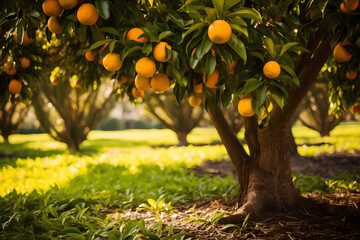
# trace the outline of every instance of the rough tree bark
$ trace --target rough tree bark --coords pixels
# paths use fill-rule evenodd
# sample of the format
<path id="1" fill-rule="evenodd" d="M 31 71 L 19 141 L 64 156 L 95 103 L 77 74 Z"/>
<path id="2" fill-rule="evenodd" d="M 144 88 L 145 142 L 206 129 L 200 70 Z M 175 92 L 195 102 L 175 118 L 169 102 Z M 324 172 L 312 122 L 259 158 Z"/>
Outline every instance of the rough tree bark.
<path id="1" fill-rule="evenodd" d="M 242 205 L 236 213 L 241 214 L 253 213 L 254 214 L 259 214 L 265 211 L 287 211 L 298 207 L 300 203 L 300 196 L 292 183 L 292 179 L 290 161 L 290 139 L 289 125 L 291 118 L 295 112 L 297 107 L 315 80 L 322 67 L 331 53 L 330 44 L 330 36 L 324 39 L 322 35 L 317 35 L 307 46 L 311 53 L 303 55 L 296 70 L 301 83 L 301 87 L 292 86 L 288 86 L 289 98 L 286 102 L 283 111 L 276 105 L 271 113 L 269 125 L 265 127 L 259 124 L 256 116 L 245 119 L 245 139 L 249 147 L 250 154 L 247 154 L 243 147 L 233 133 L 223 117 L 222 110 L 219 106 L 215 106 L 209 105 L 209 114 L 212 121 L 220 136 L 222 141 L 237 172 L 239 183 L 239 192 L 236 200 Z M 227 218 L 230 222 L 236 222 L 242 219 L 237 215 Z"/>

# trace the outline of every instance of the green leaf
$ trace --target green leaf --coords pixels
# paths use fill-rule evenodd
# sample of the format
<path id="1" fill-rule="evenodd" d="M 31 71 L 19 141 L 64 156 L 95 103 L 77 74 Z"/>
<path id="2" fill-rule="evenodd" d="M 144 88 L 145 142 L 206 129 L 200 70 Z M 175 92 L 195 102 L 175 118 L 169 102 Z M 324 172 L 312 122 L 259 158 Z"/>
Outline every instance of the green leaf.
<path id="1" fill-rule="evenodd" d="M 295 46 L 299 45 L 301 43 L 295 42 L 289 42 L 285 44 L 282 48 L 279 56 L 281 56 L 290 49 Z"/>
<path id="2" fill-rule="evenodd" d="M 155 200 L 153 199 L 147 199 L 147 201 L 151 207 L 156 207 L 156 205 L 157 205 Z"/>
<path id="3" fill-rule="evenodd" d="M 225 0 L 212 0 L 212 2 L 216 10 L 218 16 L 222 16 L 223 14 L 223 8 Z"/>
<path id="4" fill-rule="evenodd" d="M 230 24 L 231 28 L 234 30 L 235 30 L 244 35 L 248 38 L 248 32 L 247 27 L 246 27 L 239 25 L 231 23 Z"/>
<path id="5" fill-rule="evenodd" d="M 110 17 L 110 5 L 107 0 L 95 0 L 95 4 L 97 11 L 102 18 L 106 20 Z"/>
<path id="6" fill-rule="evenodd" d="M 184 27 L 184 21 L 176 11 L 172 9 L 169 9 L 168 12 L 169 16 L 173 21 L 175 24 L 182 28 Z"/>
<path id="7" fill-rule="evenodd" d="M 81 234 L 81 232 L 78 228 L 74 227 L 68 227 L 66 228 L 65 228 L 59 232 L 61 235 L 64 235 L 68 233 L 77 233 Z"/>
<path id="8" fill-rule="evenodd" d="M 153 5 L 153 1 L 155 0 L 148 0 L 149 4 L 150 2 L 151 8 Z"/>
<path id="9" fill-rule="evenodd" d="M 69 237 L 68 239 L 75 240 L 85 240 L 86 238 L 80 234 L 76 233 L 69 233 L 64 236 Z"/>
<path id="10" fill-rule="evenodd" d="M 273 93 L 271 93 L 270 97 L 271 95 L 271 97 L 280 108 L 282 109 L 284 105 L 285 100 L 283 96 L 280 96 Z"/>
<path id="11" fill-rule="evenodd" d="M 251 78 L 247 80 L 245 84 L 244 89 L 245 90 L 244 94 L 247 95 L 255 90 L 262 85 L 263 85 L 263 82 L 262 82 L 255 78 Z"/>
<path id="12" fill-rule="evenodd" d="M 238 16 L 238 17 L 249 18 L 261 23 L 262 21 L 262 19 L 260 13 L 254 9 L 246 8 L 247 7 L 242 7 L 238 9 L 235 11 L 233 11 L 225 16 L 228 18 L 230 18 Z"/>
<path id="13" fill-rule="evenodd" d="M 235 34 L 233 33 L 230 39 L 227 43 L 244 61 L 245 64 L 247 60 L 247 55 L 245 46 L 241 40 L 237 38 Z"/>
<path id="14" fill-rule="evenodd" d="M 24 29 L 22 25 L 19 25 L 17 28 L 17 36 L 19 44 L 22 45 L 23 41 L 24 33 Z"/>
<path id="15" fill-rule="evenodd" d="M 216 65 L 216 58 L 210 53 L 208 53 L 206 59 L 206 68 L 207 76 L 209 76 L 214 72 Z"/>
<path id="16" fill-rule="evenodd" d="M 99 41 L 98 41 L 93 44 L 89 49 L 90 50 L 92 50 L 101 46 L 113 40 L 111 39 L 107 39 Z"/>
<path id="17" fill-rule="evenodd" d="M 209 52 L 212 46 L 213 46 L 213 43 L 209 38 L 207 34 L 203 37 L 203 39 L 201 43 L 200 50 L 200 54 L 198 58 L 200 61 L 204 55 L 208 52 Z"/>
<path id="18" fill-rule="evenodd" d="M 263 105 L 265 101 L 266 97 L 266 89 L 264 85 L 263 85 L 256 90 L 256 94 L 252 101 L 252 106 L 255 112 L 258 116 L 262 116 L 261 115 L 263 109 Z"/>
<path id="19" fill-rule="evenodd" d="M 274 43 L 272 39 L 268 37 L 264 36 L 263 38 L 263 42 L 266 48 L 272 57 L 273 58 L 275 58 Z"/>
<path id="20" fill-rule="evenodd" d="M 196 24 L 195 24 L 190 27 L 186 32 L 182 34 L 182 38 L 184 38 L 189 34 L 194 31 L 202 28 L 206 26 L 207 24 L 205 22 L 201 22 Z"/>
<path id="21" fill-rule="evenodd" d="M 295 71 L 291 68 L 288 66 L 281 64 L 280 65 L 282 69 L 283 69 L 293 77 L 297 77 Z"/>
<path id="22" fill-rule="evenodd" d="M 161 40 L 167 37 L 175 35 L 173 32 L 169 31 L 165 31 L 161 33 L 160 33 L 158 37 L 158 40 Z"/>
<path id="23" fill-rule="evenodd" d="M 58 214 L 56 210 L 53 206 L 50 206 L 49 209 L 50 212 L 53 217 L 58 218 Z"/>
<path id="24" fill-rule="evenodd" d="M 225 4 L 223 10 L 224 11 L 226 11 L 241 1 L 242 0 L 225 0 Z"/>
<path id="25" fill-rule="evenodd" d="M 263 62 L 265 62 L 265 60 L 263 54 L 262 54 L 258 52 L 252 52 L 248 53 L 252 56 L 253 56 L 259 59 Z"/>
<path id="26" fill-rule="evenodd" d="M 147 55 L 151 53 L 153 50 L 152 44 L 151 43 L 147 43 L 145 44 L 144 44 L 142 48 L 142 52 L 143 54 L 147 54 Z"/>
<path id="27" fill-rule="evenodd" d="M 135 46 L 131 48 L 127 51 L 126 51 L 122 60 L 124 59 L 130 54 L 137 51 L 142 51 L 142 47 L 138 46 Z"/>
<path id="28" fill-rule="evenodd" d="M 116 44 L 116 40 L 115 40 L 111 42 L 110 41 L 109 48 L 110 53 L 112 53 L 115 48 Z"/>
<path id="29" fill-rule="evenodd" d="M 120 37 L 120 34 L 119 33 L 115 28 L 111 27 L 103 27 L 99 29 L 100 31 L 110 33 L 119 37 Z"/>

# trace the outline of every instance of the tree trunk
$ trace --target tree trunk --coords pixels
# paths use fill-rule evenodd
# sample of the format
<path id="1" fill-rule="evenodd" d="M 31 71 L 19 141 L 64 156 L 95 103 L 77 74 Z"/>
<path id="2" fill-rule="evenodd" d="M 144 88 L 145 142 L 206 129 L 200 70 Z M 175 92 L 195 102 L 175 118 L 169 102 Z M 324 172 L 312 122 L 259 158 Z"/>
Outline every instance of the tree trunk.
<path id="1" fill-rule="evenodd" d="M 4 140 L 4 143 L 9 143 L 9 134 L 6 133 L 2 131 L 2 136 Z"/>
<path id="2" fill-rule="evenodd" d="M 299 154 L 297 150 L 297 145 L 295 141 L 294 137 L 292 133 L 291 127 L 289 127 L 289 134 L 290 148 L 290 152 L 291 156 L 299 156 Z"/>
<path id="3" fill-rule="evenodd" d="M 181 132 L 177 131 L 176 133 L 178 140 L 178 145 L 181 146 L 186 146 L 188 145 L 187 138 L 188 133 L 184 132 Z"/>
<path id="4" fill-rule="evenodd" d="M 78 145 L 75 141 L 71 141 L 66 143 L 68 150 L 70 153 L 74 153 L 79 152 L 80 148 L 79 147 L 79 143 Z"/>

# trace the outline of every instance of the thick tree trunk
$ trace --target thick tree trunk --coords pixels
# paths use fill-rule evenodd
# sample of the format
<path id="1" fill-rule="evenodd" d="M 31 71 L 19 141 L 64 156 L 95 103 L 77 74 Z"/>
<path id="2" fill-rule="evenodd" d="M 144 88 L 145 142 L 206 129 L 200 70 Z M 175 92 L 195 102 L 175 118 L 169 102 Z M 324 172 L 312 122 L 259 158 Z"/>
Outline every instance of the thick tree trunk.
<path id="1" fill-rule="evenodd" d="M 178 145 L 181 146 L 186 146 L 188 145 L 187 138 L 188 133 L 184 132 L 181 132 L 177 131 L 176 133 L 178 140 Z"/>
<path id="2" fill-rule="evenodd" d="M 9 134 L 5 133 L 2 131 L 2 136 L 4 140 L 4 143 L 9 143 Z"/>
<path id="3" fill-rule="evenodd" d="M 71 141 L 66 143 L 68 150 L 70 153 L 74 153 L 79 152 L 80 148 L 79 147 L 79 143 L 78 145 L 75 141 Z"/>
<path id="4" fill-rule="evenodd" d="M 299 156 L 299 154 L 297 150 L 297 145 L 295 141 L 294 137 L 292 133 L 291 127 L 289 127 L 289 136 L 290 152 L 291 156 Z"/>

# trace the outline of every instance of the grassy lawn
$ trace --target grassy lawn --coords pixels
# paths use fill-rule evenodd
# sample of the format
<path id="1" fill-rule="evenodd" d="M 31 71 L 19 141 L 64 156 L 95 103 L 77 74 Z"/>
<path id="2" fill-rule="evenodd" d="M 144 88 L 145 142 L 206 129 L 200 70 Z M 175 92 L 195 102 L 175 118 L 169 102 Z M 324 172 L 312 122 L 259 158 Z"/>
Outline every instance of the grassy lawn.
<path id="1" fill-rule="evenodd" d="M 146 235 L 155 234 L 155 226 L 147 226 L 141 221 L 121 221 L 121 213 L 124 209 L 135 208 L 145 203 L 151 212 L 172 211 L 172 206 L 199 198 L 212 197 L 221 197 L 236 192 L 236 185 L 232 176 L 221 178 L 208 175 L 198 178 L 190 168 L 207 160 L 216 161 L 229 160 L 224 147 L 219 145 L 160 148 L 156 146 L 176 144 L 177 140 L 175 134 L 168 130 L 127 130 L 116 132 L 92 132 L 82 146 L 83 151 L 77 155 L 70 155 L 66 150 L 65 145 L 54 141 L 44 134 L 28 135 L 15 135 L 10 137 L 11 144 L 0 143 L 0 151 L 5 157 L 0 162 L 0 222 L 3 230 L 0 234 L 0 239 L 22 238 L 22 236 L 33 236 L 39 239 L 107 239 L 118 239 L 120 232 L 129 231 L 129 236 Z M 336 151 L 353 152 L 360 144 L 360 123 L 341 125 L 335 129 L 330 137 L 319 138 L 317 133 L 301 126 L 295 126 L 293 130 L 297 143 L 328 143 L 320 146 L 299 146 L 299 152 L 307 156 L 323 153 L 332 153 Z M 218 142 L 220 140 L 213 128 L 195 129 L 189 136 L 188 141 L 194 144 Z M 339 185 L 328 182 L 310 177 L 310 183 L 316 182 L 314 189 L 326 192 Z M 302 178 L 298 175 L 293 179 L 301 191 L 307 192 Z M 163 229 L 174 240 L 182 237 L 171 233 L 171 229 Z M 346 186 L 357 176 L 347 175 Z M 243 139 L 243 132 L 239 132 L 238 138 Z"/>

